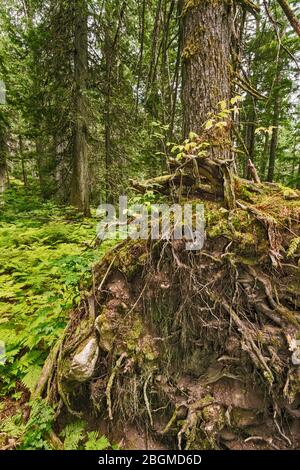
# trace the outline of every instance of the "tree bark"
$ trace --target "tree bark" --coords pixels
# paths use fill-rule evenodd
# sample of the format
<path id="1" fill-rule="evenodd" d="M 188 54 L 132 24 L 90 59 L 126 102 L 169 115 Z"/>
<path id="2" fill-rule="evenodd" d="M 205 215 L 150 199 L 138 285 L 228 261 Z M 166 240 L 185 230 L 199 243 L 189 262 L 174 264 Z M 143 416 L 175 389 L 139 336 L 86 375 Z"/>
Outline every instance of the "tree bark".
<path id="1" fill-rule="evenodd" d="M 283 10 L 286 16 L 294 30 L 300 38 L 300 24 L 292 10 L 286 0 L 278 0 L 278 2 Z"/>
<path id="2" fill-rule="evenodd" d="M 248 152 L 248 156 L 251 161 L 254 162 L 255 160 L 255 121 L 256 117 L 255 106 L 255 101 L 250 95 L 249 97 L 249 101 L 250 109 L 247 117 L 248 121 L 246 129 L 246 144 Z M 246 170 L 244 175 L 245 179 L 250 177 L 249 166 L 246 165 Z"/>
<path id="3" fill-rule="evenodd" d="M 106 203 L 113 203 L 113 186 L 111 178 L 112 153 L 111 144 L 111 109 L 112 87 L 112 78 L 113 56 L 114 52 L 112 48 L 112 40 L 110 36 L 110 32 L 107 25 L 105 31 L 104 47 L 105 67 L 105 78 L 106 82 L 105 87 L 105 102 L 104 117 L 105 139 L 105 169 Z"/>
<path id="4" fill-rule="evenodd" d="M 1 122 L 0 124 L 0 204 L 2 203 L 1 199 L 5 191 L 6 183 L 6 173 L 7 167 L 6 160 L 7 152 L 6 131 L 5 126 L 1 126 Z"/>
<path id="5" fill-rule="evenodd" d="M 0 204 L 1 202 L 1 198 L 5 191 L 6 181 L 6 159 L 2 145 L 1 144 L 0 153 Z"/>
<path id="6" fill-rule="evenodd" d="M 279 120 L 280 104 L 280 100 L 278 91 L 277 90 L 274 102 L 274 109 L 273 120 L 272 124 L 273 128 L 271 141 L 270 148 L 270 152 L 268 172 L 267 181 L 269 182 L 273 182 L 275 169 L 276 156 L 278 140 L 278 130 Z"/>
<path id="7" fill-rule="evenodd" d="M 19 148 L 20 156 L 21 160 L 22 172 L 24 186 L 26 189 L 27 185 L 27 176 L 26 172 L 24 156 L 23 139 L 21 135 L 19 135 Z"/>
<path id="8" fill-rule="evenodd" d="M 265 180 L 265 176 L 268 159 L 268 158 L 270 151 L 270 137 L 268 132 L 265 133 L 265 138 L 263 151 L 260 168 L 260 173 L 263 181 Z"/>
<path id="9" fill-rule="evenodd" d="M 87 126 L 87 108 L 86 97 L 88 64 L 88 35 L 87 28 L 88 14 L 87 5 L 85 0 L 74 0 L 74 118 L 72 142 L 72 178 L 70 202 L 80 210 L 85 215 L 90 215 L 89 202 L 89 186 L 88 163 Z"/>
<path id="10" fill-rule="evenodd" d="M 230 51 L 231 37 L 232 9 L 229 2 L 225 0 L 217 2 L 210 0 L 197 0 L 193 2 L 185 0 L 183 8 L 183 49 L 182 53 L 183 63 L 183 94 L 184 116 L 184 133 L 186 137 L 190 131 L 200 133 L 203 125 L 208 119 L 208 114 L 219 111 L 218 103 L 223 100 L 229 100 L 231 95 L 231 55 Z M 227 158 L 228 154 L 220 149 L 219 154 L 213 156 Z M 230 137 L 230 130 L 228 129 L 228 137 Z"/>

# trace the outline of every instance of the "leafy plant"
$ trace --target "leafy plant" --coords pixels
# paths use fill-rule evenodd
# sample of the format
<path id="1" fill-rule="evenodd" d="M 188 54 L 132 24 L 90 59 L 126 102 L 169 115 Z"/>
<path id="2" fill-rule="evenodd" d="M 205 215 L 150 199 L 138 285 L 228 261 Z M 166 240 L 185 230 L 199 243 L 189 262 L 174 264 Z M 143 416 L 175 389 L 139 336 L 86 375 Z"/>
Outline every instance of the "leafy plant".
<path id="1" fill-rule="evenodd" d="M 93 431 L 88 433 L 88 439 L 85 444 L 84 446 L 85 450 L 106 450 L 112 448 L 112 447 L 109 441 L 106 436 L 102 436 L 99 438 L 97 432 Z"/>

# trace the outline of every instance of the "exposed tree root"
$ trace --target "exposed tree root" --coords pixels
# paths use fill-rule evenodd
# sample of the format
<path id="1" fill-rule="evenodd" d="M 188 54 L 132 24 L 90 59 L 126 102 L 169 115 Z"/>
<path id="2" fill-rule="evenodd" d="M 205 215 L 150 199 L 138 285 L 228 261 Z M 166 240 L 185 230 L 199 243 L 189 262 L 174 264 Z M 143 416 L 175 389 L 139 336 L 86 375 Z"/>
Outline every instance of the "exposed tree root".
<path id="1" fill-rule="evenodd" d="M 220 165 L 223 197 L 227 193 L 226 209 L 217 199 L 205 201 L 207 238 L 203 251 L 187 252 L 184 240 L 139 241 L 125 241 L 105 257 L 103 261 L 93 268 L 93 290 L 72 313 L 63 338 L 50 355 L 36 390 L 36 396 L 42 396 L 58 407 L 58 414 L 64 409 L 77 416 L 93 416 L 94 423 L 114 420 L 114 432 L 126 425 L 147 427 L 147 432 L 163 446 L 182 449 L 227 448 L 295 448 L 300 445 L 299 426 L 300 382 L 299 355 L 300 293 L 299 272 L 300 246 L 295 241 L 299 235 L 300 193 L 271 185 L 256 184 L 236 179 L 229 171 L 227 183 L 225 166 Z M 215 166 L 209 162 L 207 176 Z"/>

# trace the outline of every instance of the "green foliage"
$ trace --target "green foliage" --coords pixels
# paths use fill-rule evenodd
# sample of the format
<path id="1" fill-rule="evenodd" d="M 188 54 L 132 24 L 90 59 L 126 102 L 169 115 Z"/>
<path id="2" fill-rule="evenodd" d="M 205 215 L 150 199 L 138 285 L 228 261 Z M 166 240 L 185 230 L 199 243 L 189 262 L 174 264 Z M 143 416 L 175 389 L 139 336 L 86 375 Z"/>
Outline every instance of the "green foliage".
<path id="1" fill-rule="evenodd" d="M 21 414 L 14 415 L 6 419 L 2 424 L 2 432 L 9 437 L 16 439 L 17 445 L 17 449 L 24 450 L 50 450 L 51 448 L 47 438 L 50 431 L 51 431 L 54 420 L 55 412 L 44 400 L 36 400 L 30 403 L 31 407 L 30 417 L 25 425 Z"/>
<path id="2" fill-rule="evenodd" d="M 54 409 L 41 399 L 30 402 L 30 415 L 28 421 L 24 423 L 21 412 L 11 416 L 2 422 L 1 427 L 1 433 L 8 438 L 15 439 L 17 450 L 50 450 L 54 448 L 51 442 L 50 435 L 53 429 L 55 414 Z M 100 436 L 97 431 L 86 432 L 86 422 L 77 420 L 66 425 L 60 435 L 63 440 L 63 446 L 64 450 L 95 450 L 118 449 L 118 445 L 112 445 L 104 435 Z"/>
<path id="3" fill-rule="evenodd" d="M 88 439 L 85 444 L 84 446 L 85 450 L 104 450 L 111 449 L 111 445 L 108 439 L 104 436 L 99 437 L 97 432 L 93 431 L 88 433 Z"/>
<path id="4" fill-rule="evenodd" d="M 60 435 L 64 438 L 64 449 L 67 450 L 98 450 L 117 449 L 117 446 L 110 443 L 106 436 L 100 436 L 99 438 L 99 433 L 97 431 L 85 432 L 85 423 L 80 420 L 71 423 L 66 426 Z"/>
<path id="5" fill-rule="evenodd" d="M 30 417 L 24 428 L 24 437 L 19 449 L 34 450 L 48 450 L 51 448 L 46 438 L 49 432 L 51 431 L 54 420 L 55 413 L 53 409 L 42 400 L 35 400 L 31 405 L 31 410 Z"/>
<path id="6" fill-rule="evenodd" d="M 95 237 L 96 219 L 79 219 L 74 209 L 62 208 L 50 202 L 41 203 L 36 192 L 26 192 L 22 186 L 14 184 L 7 192 L 5 204 L 0 213 L 0 340 L 5 342 L 6 350 L 6 364 L 1 364 L 0 395 L 14 394 L 17 382 L 21 381 L 29 391 L 33 390 L 45 359 L 50 349 L 60 336 L 66 324 L 69 311 L 78 300 L 81 292 L 89 286 L 91 271 L 91 264 L 101 256 L 110 242 L 103 243 L 99 251 L 92 249 L 89 245 Z"/>
<path id="7" fill-rule="evenodd" d="M 83 439 L 84 437 L 85 423 L 82 421 L 78 420 L 71 423 L 66 426 L 61 434 L 62 437 L 64 437 L 64 449 L 67 450 L 74 450 L 78 449 L 79 445 Z"/>

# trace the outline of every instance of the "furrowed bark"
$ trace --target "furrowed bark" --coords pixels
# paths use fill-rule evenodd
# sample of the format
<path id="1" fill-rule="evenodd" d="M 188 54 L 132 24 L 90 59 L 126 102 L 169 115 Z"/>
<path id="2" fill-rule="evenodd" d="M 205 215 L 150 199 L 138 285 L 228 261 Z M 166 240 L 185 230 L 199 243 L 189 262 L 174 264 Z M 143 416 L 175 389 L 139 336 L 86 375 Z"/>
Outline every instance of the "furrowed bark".
<path id="1" fill-rule="evenodd" d="M 183 66 L 183 91 L 184 113 L 184 133 L 186 137 L 190 131 L 200 133 L 209 113 L 214 113 L 219 110 L 218 103 L 223 100 L 229 100 L 231 95 L 231 56 L 230 52 L 232 12 L 230 3 L 225 0 L 217 3 L 210 0 L 193 1 L 185 0 L 183 8 L 183 48 L 182 52 Z M 217 158 L 229 158 L 229 149 L 214 149 L 213 156 Z M 230 141 L 230 131 L 228 127 L 226 131 L 228 139 Z"/>

